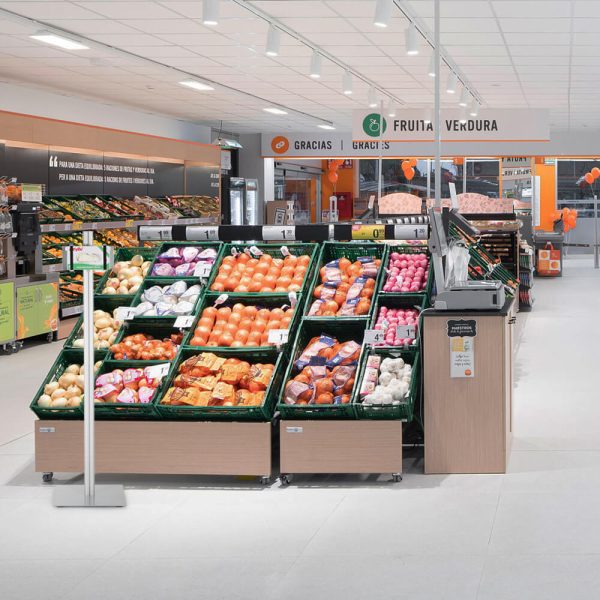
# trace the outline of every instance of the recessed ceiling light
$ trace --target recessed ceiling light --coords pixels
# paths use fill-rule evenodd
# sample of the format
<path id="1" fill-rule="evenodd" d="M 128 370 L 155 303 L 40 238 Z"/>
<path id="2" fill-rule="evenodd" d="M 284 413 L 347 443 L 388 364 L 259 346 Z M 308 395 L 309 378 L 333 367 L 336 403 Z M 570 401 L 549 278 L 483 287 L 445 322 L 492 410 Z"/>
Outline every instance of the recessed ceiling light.
<path id="1" fill-rule="evenodd" d="M 54 33 L 50 31 L 44 30 L 36 33 L 30 36 L 33 39 L 55 46 L 68 50 L 87 50 L 91 48 L 77 41 Z"/>
<path id="2" fill-rule="evenodd" d="M 343 87 L 343 93 L 346 95 L 351 95 L 353 92 L 353 80 L 352 73 L 348 70 L 344 72 L 342 85 Z"/>
<path id="3" fill-rule="evenodd" d="M 325 124 L 319 124 L 318 127 L 325 130 L 335 130 L 335 128 L 333 125 Z"/>
<path id="4" fill-rule="evenodd" d="M 449 94 L 454 94 L 456 93 L 457 81 L 457 77 L 456 75 L 452 70 L 449 75 L 446 88 L 446 92 Z"/>
<path id="5" fill-rule="evenodd" d="M 373 22 L 375 26 L 384 28 L 388 26 L 391 18 L 392 6 L 393 0 L 377 0 L 376 3 L 375 17 Z"/>
<path id="6" fill-rule="evenodd" d="M 314 79 L 319 79 L 321 76 L 321 56 L 315 49 L 312 55 L 310 69 L 310 77 Z"/>
<path id="7" fill-rule="evenodd" d="M 274 107 L 266 107 L 268 108 L 263 108 L 263 111 L 273 114 L 278 115 L 284 115 L 288 114 L 287 111 Z"/>
<path id="8" fill-rule="evenodd" d="M 419 42 L 418 33 L 415 25 L 412 21 L 405 32 L 406 53 L 411 56 L 420 54 L 418 48 Z"/>
<path id="9" fill-rule="evenodd" d="M 274 57 L 279 54 L 280 46 L 280 31 L 272 24 L 270 24 L 267 36 L 267 41 L 266 45 L 265 52 L 267 56 Z"/>
<path id="10" fill-rule="evenodd" d="M 203 24 L 209 26 L 214 26 L 218 25 L 219 15 L 219 0 L 203 0 L 203 4 L 202 19 Z"/>
<path id="11" fill-rule="evenodd" d="M 195 80 L 186 80 L 178 82 L 181 85 L 199 91 L 213 91 L 214 87 Z"/>

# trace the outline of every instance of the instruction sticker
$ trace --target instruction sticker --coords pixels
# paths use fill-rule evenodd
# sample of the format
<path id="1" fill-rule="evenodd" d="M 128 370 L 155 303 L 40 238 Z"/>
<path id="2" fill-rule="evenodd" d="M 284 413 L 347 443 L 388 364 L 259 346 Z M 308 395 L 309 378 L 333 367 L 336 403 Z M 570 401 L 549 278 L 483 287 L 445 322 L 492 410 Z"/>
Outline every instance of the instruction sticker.
<path id="1" fill-rule="evenodd" d="M 447 334 L 449 338 L 450 350 L 450 374 L 451 378 L 474 378 L 475 374 L 474 363 L 474 352 L 475 338 L 477 333 L 475 320 L 447 320 Z"/>

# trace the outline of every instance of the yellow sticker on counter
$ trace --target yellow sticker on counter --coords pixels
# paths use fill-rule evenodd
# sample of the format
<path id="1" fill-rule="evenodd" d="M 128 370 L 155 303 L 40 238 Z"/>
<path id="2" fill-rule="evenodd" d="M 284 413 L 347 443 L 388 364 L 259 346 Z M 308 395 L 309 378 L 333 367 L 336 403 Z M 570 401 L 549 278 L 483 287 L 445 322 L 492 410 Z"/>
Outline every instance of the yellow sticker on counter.
<path id="1" fill-rule="evenodd" d="M 385 239 L 385 225 L 352 225 L 352 240 L 381 240 Z"/>
<path id="2" fill-rule="evenodd" d="M 134 219 L 126 219 L 125 222 L 125 228 L 130 228 L 134 227 Z"/>
<path id="3" fill-rule="evenodd" d="M 74 221 L 72 224 L 72 230 L 77 231 L 82 230 L 83 228 L 83 222 L 81 221 Z"/>

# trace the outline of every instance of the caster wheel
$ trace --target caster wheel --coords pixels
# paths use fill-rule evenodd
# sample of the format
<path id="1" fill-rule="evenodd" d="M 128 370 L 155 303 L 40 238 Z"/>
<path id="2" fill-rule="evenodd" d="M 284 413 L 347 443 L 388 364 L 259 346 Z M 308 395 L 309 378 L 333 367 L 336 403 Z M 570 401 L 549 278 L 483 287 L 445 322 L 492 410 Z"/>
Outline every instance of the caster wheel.
<path id="1" fill-rule="evenodd" d="M 54 334 L 55 333 L 51 332 L 47 334 L 47 339 L 48 343 L 52 343 L 54 340 Z"/>
<path id="2" fill-rule="evenodd" d="M 392 475 L 394 483 L 395 482 L 401 482 L 403 478 L 401 473 L 396 473 Z"/>
<path id="3" fill-rule="evenodd" d="M 292 479 L 292 476 L 288 474 L 282 474 L 280 477 L 280 482 L 282 486 L 287 486 L 291 483 Z"/>
<path id="4" fill-rule="evenodd" d="M 53 479 L 53 472 L 44 472 L 42 476 L 42 481 L 46 483 L 48 483 L 52 481 Z"/>
<path id="5" fill-rule="evenodd" d="M 264 476 L 259 478 L 260 483 L 262 486 L 266 486 L 270 484 L 271 482 L 271 478 L 267 476 Z"/>

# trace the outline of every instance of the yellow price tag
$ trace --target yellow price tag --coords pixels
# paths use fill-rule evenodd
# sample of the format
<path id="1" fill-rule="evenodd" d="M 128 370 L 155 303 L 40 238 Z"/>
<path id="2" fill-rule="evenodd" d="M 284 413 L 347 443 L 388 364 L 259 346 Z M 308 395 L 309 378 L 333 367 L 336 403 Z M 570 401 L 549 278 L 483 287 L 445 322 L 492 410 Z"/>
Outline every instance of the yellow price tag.
<path id="1" fill-rule="evenodd" d="M 134 219 L 126 219 L 125 222 L 125 228 L 132 228 L 134 225 Z"/>
<path id="2" fill-rule="evenodd" d="M 75 231 L 81 231 L 83 228 L 83 222 L 81 221 L 74 221 L 72 224 L 72 229 Z"/>
<path id="3" fill-rule="evenodd" d="M 352 225 L 352 240 L 381 240 L 385 239 L 385 225 Z"/>

